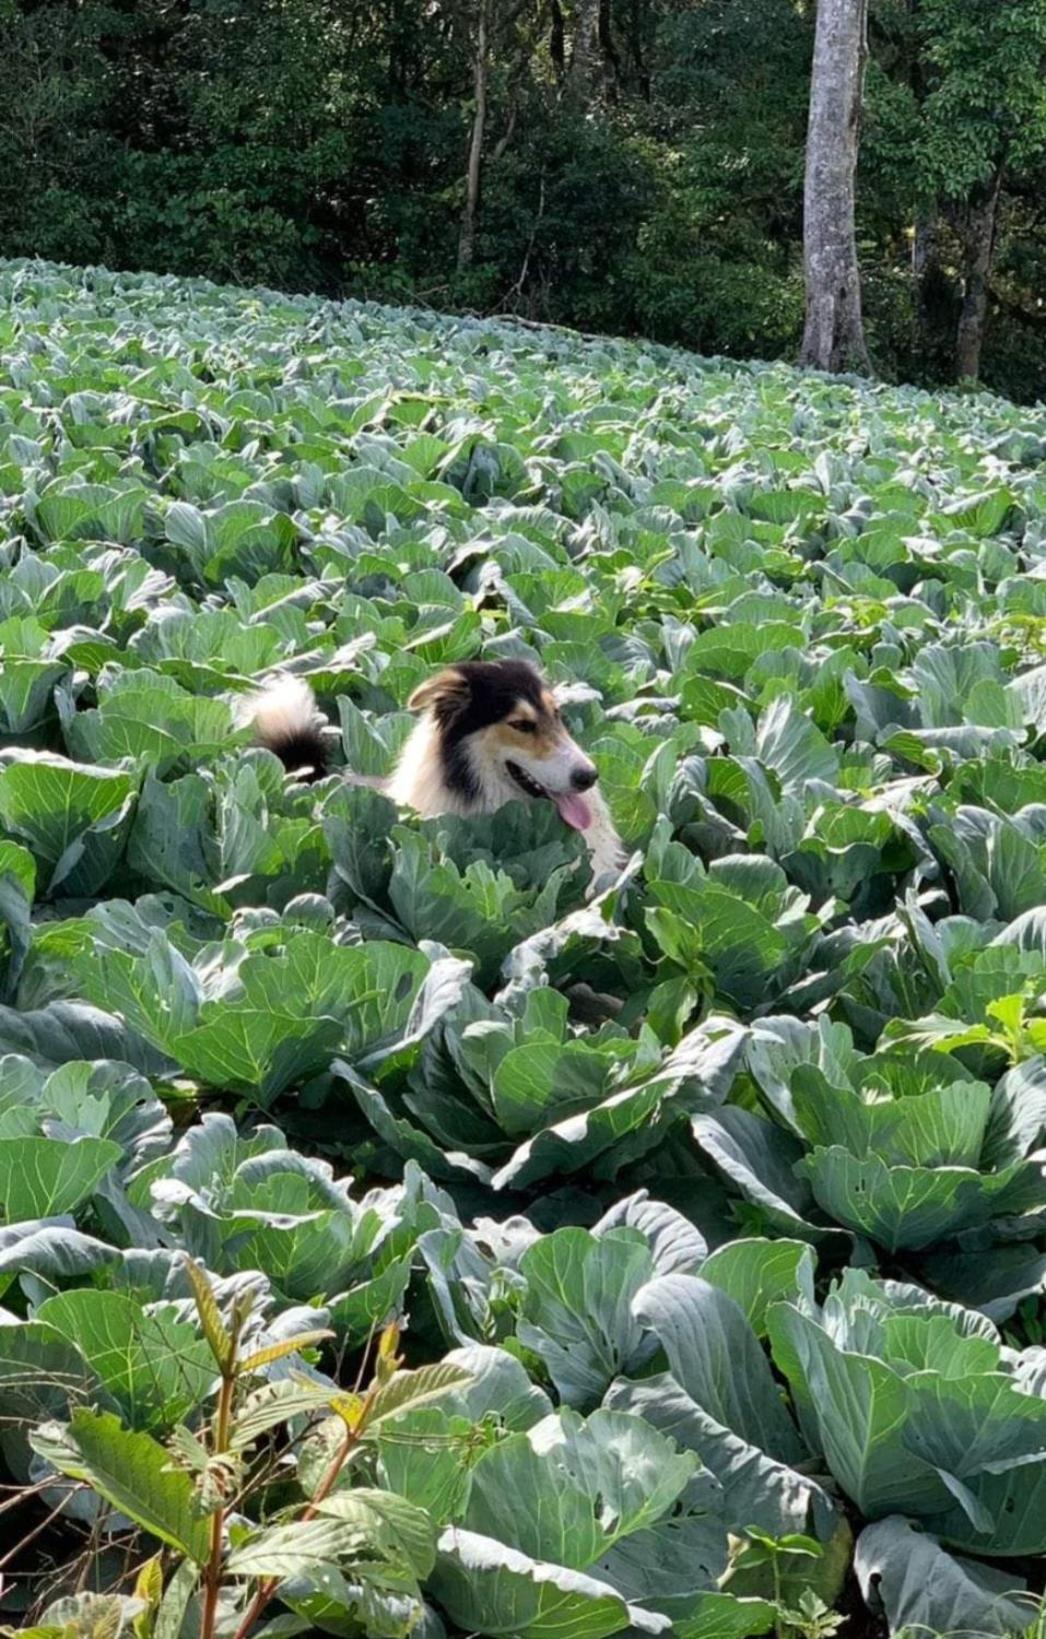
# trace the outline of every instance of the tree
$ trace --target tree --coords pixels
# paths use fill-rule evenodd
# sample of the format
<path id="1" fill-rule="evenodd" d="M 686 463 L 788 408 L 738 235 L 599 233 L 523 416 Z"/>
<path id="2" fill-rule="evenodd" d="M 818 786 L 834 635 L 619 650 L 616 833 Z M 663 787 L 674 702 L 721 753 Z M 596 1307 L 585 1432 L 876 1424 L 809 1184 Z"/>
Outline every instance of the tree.
<path id="1" fill-rule="evenodd" d="M 1000 291 L 997 271 L 1000 246 L 1010 264 L 1027 232 L 1028 211 L 1020 199 L 1038 197 L 1046 148 L 1046 0 L 873 0 L 873 50 L 881 72 L 869 101 L 871 147 L 864 150 L 879 166 L 895 208 L 906 209 L 915 227 L 912 262 L 924 355 L 943 379 L 978 378 L 981 369 L 992 306 L 1005 305 L 1027 324 L 1038 324 L 1037 277 L 1022 277 L 1019 265 L 1002 273 L 1009 292 Z"/>
<path id="2" fill-rule="evenodd" d="M 1001 163 L 984 179 L 979 181 L 960 205 L 950 204 L 949 215 L 962 245 L 963 267 L 962 303 L 957 328 L 955 350 L 955 369 L 958 380 L 975 380 L 979 377 L 988 309 L 989 283 L 994 259 L 999 205 L 1005 166 Z"/>
<path id="3" fill-rule="evenodd" d="M 605 81 L 607 63 L 608 23 L 603 0 L 577 0 L 573 44 L 568 79 L 570 94 L 583 105 L 598 99 Z"/>
<path id="4" fill-rule="evenodd" d="M 474 254 L 477 216 L 479 204 L 483 149 L 485 133 L 487 104 L 489 1 L 478 0 L 473 78 L 474 107 L 466 176 L 466 196 L 457 251 L 457 267 L 459 272 L 471 266 Z"/>
<path id="5" fill-rule="evenodd" d="M 484 168 L 484 149 L 492 94 L 500 89 L 508 108 L 504 128 L 495 145 L 491 158 L 495 162 L 502 157 L 515 132 L 520 85 L 534 49 L 534 37 L 529 27 L 531 0 L 513 0 L 507 5 L 501 0 L 475 0 L 472 72 L 472 113 L 466 174 L 466 191 L 459 232 L 456 263 L 459 274 L 473 266 Z"/>
<path id="6" fill-rule="evenodd" d="M 961 255 L 961 303 L 955 343 L 955 370 L 959 378 L 976 379 L 980 373 L 1004 182 L 1027 172 L 1046 153 L 1046 93 L 1042 87 L 1046 59 L 1046 4 L 1039 0 L 929 0 L 921 0 L 915 9 L 926 66 L 924 107 L 924 175 L 958 241 Z"/>
<path id="7" fill-rule="evenodd" d="M 855 180 L 866 44 L 867 0 L 818 0 L 807 140 L 803 221 L 806 298 L 805 324 L 800 363 L 828 371 L 871 370 L 862 323 L 860 282 L 855 239 Z"/>

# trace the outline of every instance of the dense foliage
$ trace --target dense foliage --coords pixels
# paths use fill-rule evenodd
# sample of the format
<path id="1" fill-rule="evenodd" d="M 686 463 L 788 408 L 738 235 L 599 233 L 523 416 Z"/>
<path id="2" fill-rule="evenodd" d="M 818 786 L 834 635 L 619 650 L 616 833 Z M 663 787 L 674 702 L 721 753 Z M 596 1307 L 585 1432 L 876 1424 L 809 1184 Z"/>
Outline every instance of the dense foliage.
<path id="1" fill-rule="evenodd" d="M 521 1635 L 830 1635 L 832 1605 L 865 1597 L 890 1629 L 1011 1635 L 1032 1621 L 1046 1547 L 1046 1175 L 1046 664 L 1046 419 L 984 395 L 955 400 L 483 322 L 11 262 L 0 267 L 0 1201 L 0 1428 L 20 1541 L 6 1607 L 43 1617 L 48 1634 L 244 1632 L 275 1600 L 283 1633 Z M 237 698 L 280 666 L 309 677 L 339 730 L 339 760 L 365 774 L 385 771 L 408 726 L 404 700 L 441 661 L 530 655 L 561 685 L 633 858 L 615 888 L 587 904 L 581 843 L 547 804 L 515 803 L 490 820 L 417 820 L 339 774 L 304 788 L 234 726 Z"/>
<path id="2" fill-rule="evenodd" d="M 495 313 L 505 311 L 741 357 L 795 357 L 802 328 L 801 200 L 813 18 L 810 0 L 384 0 L 0 0 L 6 91 L 0 111 L 0 248 L 9 256 L 34 255 Z M 1046 199 L 1045 0 L 872 0 L 857 209 L 865 314 L 874 363 L 887 378 L 938 383 L 981 372 L 988 384 L 1021 400 L 1043 396 L 1046 368 L 1041 291 Z"/>

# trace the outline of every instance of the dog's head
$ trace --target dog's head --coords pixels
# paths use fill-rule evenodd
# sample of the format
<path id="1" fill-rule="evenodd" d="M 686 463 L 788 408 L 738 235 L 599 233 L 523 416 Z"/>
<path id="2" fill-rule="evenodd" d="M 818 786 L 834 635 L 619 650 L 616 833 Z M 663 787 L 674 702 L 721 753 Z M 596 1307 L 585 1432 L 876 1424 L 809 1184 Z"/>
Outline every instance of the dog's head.
<path id="1" fill-rule="evenodd" d="M 521 660 L 456 663 L 421 685 L 408 700 L 409 708 L 429 715 L 437 730 L 444 775 L 450 788 L 464 800 L 492 808 L 519 795 L 552 801 L 567 825 L 584 832 L 593 823 L 593 806 L 584 795 L 597 783 L 597 769 L 568 733 L 554 695 L 531 665 Z"/>

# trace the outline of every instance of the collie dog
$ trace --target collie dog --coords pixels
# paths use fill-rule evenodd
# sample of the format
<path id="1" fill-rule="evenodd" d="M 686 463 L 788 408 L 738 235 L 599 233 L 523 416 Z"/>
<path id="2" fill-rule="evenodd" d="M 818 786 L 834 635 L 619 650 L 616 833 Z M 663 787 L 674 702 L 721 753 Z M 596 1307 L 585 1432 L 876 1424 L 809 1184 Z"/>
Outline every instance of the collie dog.
<path id="1" fill-rule="evenodd" d="M 598 771 L 567 730 L 554 695 L 529 662 L 514 660 L 464 662 L 450 666 L 417 687 L 407 706 L 420 717 L 388 778 L 374 783 L 391 799 L 424 817 L 492 813 L 512 799 L 551 801 L 565 824 L 585 835 L 593 873 L 591 892 L 622 868 L 626 854 L 597 785 Z M 257 741 L 278 756 L 287 769 L 301 779 L 316 781 L 328 773 L 327 739 L 330 733 L 308 685 L 300 678 L 283 675 L 249 701 L 243 719 L 251 724 Z"/>

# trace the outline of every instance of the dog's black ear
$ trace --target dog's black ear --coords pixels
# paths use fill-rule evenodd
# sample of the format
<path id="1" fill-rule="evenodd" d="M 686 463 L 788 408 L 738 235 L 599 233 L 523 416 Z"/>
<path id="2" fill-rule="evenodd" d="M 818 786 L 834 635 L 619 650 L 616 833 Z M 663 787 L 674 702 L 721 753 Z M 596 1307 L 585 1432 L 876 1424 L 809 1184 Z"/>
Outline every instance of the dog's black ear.
<path id="1" fill-rule="evenodd" d="M 466 706 L 470 697 L 470 689 L 467 679 L 457 670 L 449 667 L 422 683 L 414 690 L 407 703 L 408 709 L 415 712 L 430 710 L 440 719 L 446 720 L 454 716 Z"/>

